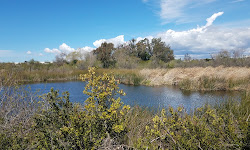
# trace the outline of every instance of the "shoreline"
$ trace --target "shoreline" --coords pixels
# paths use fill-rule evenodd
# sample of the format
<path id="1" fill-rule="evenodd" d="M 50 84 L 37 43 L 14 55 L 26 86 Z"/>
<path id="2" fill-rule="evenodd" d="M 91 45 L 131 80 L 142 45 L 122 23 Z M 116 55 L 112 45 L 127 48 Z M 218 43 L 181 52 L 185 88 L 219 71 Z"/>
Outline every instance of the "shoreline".
<path id="1" fill-rule="evenodd" d="M 250 91 L 250 68 L 242 67 L 203 67 L 183 68 L 161 69 L 97 69 L 97 73 L 100 74 L 105 73 L 109 74 L 113 73 L 116 79 L 120 81 L 121 84 L 130 85 L 160 86 L 176 86 L 182 90 L 191 91 Z M 18 83 L 31 83 L 52 82 L 56 82 L 79 81 L 78 75 L 71 76 L 67 73 L 67 77 L 53 79 L 53 78 L 39 80 L 39 78 L 35 78 L 38 80 L 22 80 Z"/>
<path id="2" fill-rule="evenodd" d="M 219 90 L 230 91 L 250 91 L 250 68 L 242 67 L 225 67 L 219 66 L 221 67 L 204 67 L 206 68 L 201 67 L 185 68 L 162 69 L 144 69 L 140 71 L 140 74 L 146 79 L 142 82 L 148 82 L 148 85 L 152 86 L 159 85 L 175 85 L 184 90 L 199 91 L 215 91 Z"/>

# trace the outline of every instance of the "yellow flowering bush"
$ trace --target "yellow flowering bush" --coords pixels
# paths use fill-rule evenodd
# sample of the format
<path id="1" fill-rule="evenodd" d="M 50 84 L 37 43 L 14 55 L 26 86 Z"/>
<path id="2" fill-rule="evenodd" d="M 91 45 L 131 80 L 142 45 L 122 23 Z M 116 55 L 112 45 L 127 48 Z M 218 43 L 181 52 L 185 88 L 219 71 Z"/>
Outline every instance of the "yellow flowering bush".
<path id="1" fill-rule="evenodd" d="M 119 96 L 125 95 L 125 91 L 124 93 L 123 90 L 119 90 L 118 83 L 117 79 L 116 81 L 113 75 L 104 74 L 99 76 L 95 75 L 95 68 L 89 68 L 88 74 L 81 75 L 80 77 L 82 80 L 87 82 L 87 84 L 83 93 L 89 96 L 85 102 L 84 109 L 86 113 L 85 118 L 89 125 L 97 127 L 95 128 L 89 127 L 91 133 L 99 135 L 98 140 L 102 141 L 105 138 L 117 139 L 116 143 L 119 142 L 119 139 L 123 139 L 123 137 L 127 131 L 125 125 L 124 126 L 125 121 L 125 117 L 127 113 L 130 108 L 131 107 L 127 105 L 123 105 Z"/>
<path id="2" fill-rule="evenodd" d="M 118 83 L 113 77 L 106 74 L 100 76 L 96 76 L 94 68 L 90 68 L 88 74 L 81 75 L 81 79 L 87 82 L 85 89 L 83 93 L 89 96 L 85 101 L 84 106 L 74 105 L 69 101 L 69 94 L 67 93 L 63 97 L 59 97 L 59 92 L 53 90 L 44 97 L 43 106 L 40 113 L 35 116 L 33 128 L 36 136 L 32 144 L 34 148 L 43 149 L 51 149 L 55 148 L 64 149 L 96 149 L 104 145 L 117 144 L 121 143 L 127 131 L 125 124 L 125 117 L 130 107 L 126 105 L 123 105 L 119 96 L 125 95 L 124 90 L 119 90 Z"/>
<path id="3" fill-rule="evenodd" d="M 245 146 L 244 140 L 249 133 L 249 123 L 244 120 L 237 120 L 236 116 L 232 113 L 215 111 L 217 109 L 212 109 L 209 105 L 198 109 L 191 115 L 184 112 L 183 108 L 179 107 L 175 110 L 170 106 L 168 110 L 162 109 L 160 115 L 155 115 L 150 126 L 146 126 L 145 130 L 145 134 L 144 138 L 140 138 L 137 143 L 137 148 L 140 149 L 234 149 L 241 148 Z"/>

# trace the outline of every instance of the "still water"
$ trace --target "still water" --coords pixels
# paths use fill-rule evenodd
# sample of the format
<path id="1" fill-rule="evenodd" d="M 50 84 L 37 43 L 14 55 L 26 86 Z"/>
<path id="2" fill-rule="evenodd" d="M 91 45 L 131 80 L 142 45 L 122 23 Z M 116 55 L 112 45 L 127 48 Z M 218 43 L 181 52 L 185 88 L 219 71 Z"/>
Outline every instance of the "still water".
<path id="1" fill-rule="evenodd" d="M 148 107 L 161 108 L 165 108 L 171 106 L 175 108 L 179 106 L 183 106 L 186 110 L 190 110 L 201 106 L 207 103 L 213 105 L 224 101 L 230 97 L 239 100 L 240 98 L 240 93 L 236 92 L 227 92 L 223 91 L 211 92 L 184 92 L 176 87 L 170 86 L 159 86 L 155 87 L 141 86 L 132 86 L 120 84 L 119 86 L 121 90 L 122 88 L 126 94 L 126 96 L 121 97 L 122 101 L 126 104 L 133 106 L 134 105 L 138 105 Z M 41 94 L 49 92 L 52 87 L 56 90 L 59 90 L 61 94 L 61 92 L 68 91 L 70 94 L 70 101 L 73 102 L 83 103 L 86 99 L 87 95 L 82 94 L 86 83 L 79 81 L 72 81 L 70 82 L 66 82 L 46 83 L 42 83 L 26 84 L 34 91 L 40 89 Z"/>

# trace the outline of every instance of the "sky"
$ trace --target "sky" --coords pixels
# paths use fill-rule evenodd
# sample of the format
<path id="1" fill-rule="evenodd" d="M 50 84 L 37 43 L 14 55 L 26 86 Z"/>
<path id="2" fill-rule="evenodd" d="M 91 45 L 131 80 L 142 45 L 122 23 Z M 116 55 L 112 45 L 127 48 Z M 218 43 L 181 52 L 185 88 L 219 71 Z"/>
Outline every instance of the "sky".
<path id="1" fill-rule="evenodd" d="M 173 49 L 176 58 L 182 58 L 187 52 L 194 58 L 209 58 L 211 54 L 215 53 L 223 49 L 231 51 L 240 49 L 244 50 L 246 55 L 250 55 L 250 13 L 249 8 L 250 4 L 250 0 L 149 0 L 0 0 L 0 62 L 21 62 L 33 59 L 40 61 L 53 61 L 55 56 L 62 52 L 69 53 L 75 51 L 90 51 L 98 47 L 103 42 L 112 42 L 115 46 L 125 43 L 133 38 L 139 40 L 146 37 L 150 39 L 155 38 L 160 38 Z"/>

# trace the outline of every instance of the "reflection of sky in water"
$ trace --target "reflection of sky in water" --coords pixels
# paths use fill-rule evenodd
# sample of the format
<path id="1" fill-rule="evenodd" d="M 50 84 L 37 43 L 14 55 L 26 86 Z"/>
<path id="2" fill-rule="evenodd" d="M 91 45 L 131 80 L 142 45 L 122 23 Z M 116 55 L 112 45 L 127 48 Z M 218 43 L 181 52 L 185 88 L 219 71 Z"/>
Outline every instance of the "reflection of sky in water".
<path id="1" fill-rule="evenodd" d="M 122 101 L 126 104 L 133 105 L 137 104 L 142 106 L 159 108 L 157 107 L 166 108 L 170 106 L 175 108 L 179 106 L 183 106 L 187 110 L 202 106 L 203 104 L 207 103 L 212 105 L 218 102 L 225 100 L 228 96 L 232 96 L 236 98 L 239 93 L 235 92 L 184 92 L 174 87 L 160 86 L 154 87 L 140 86 L 136 86 L 120 85 L 120 88 L 123 89 L 127 96 L 121 97 Z M 73 102 L 78 102 L 82 103 L 88 96 L 83 94 L 85 83 L 81 82 L 59 82 L 55 83 L 43 83 L 29 84 L 33 92 L 41 88 L 41 93 L 48 93 L 52 87 L 56 90 L 60 90 L 60 92 L 69 91 L 70 95 L 70 100 Z"/>

